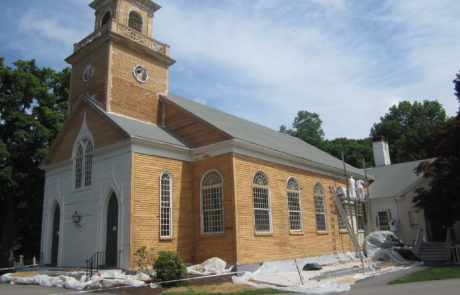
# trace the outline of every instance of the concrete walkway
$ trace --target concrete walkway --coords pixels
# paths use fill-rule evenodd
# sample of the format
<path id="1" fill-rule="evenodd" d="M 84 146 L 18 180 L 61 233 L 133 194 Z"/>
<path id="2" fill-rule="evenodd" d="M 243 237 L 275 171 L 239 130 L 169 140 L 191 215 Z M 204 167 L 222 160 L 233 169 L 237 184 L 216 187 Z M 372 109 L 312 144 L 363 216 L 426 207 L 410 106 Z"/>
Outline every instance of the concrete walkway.
<path id="1" fill-rule="evenodd" d="M 364 294 L 381 295 L 388 295 L 390 294 L 397 295 L 401 294 L 408 295 L 414 294 L 419 295 L 430 295 L 434 294 L 447 295 L 456 295 L 460 294 L 460 279 L 454 279 L 435 281 L 430 281 L 411 283 L 392 285 L 388 285 L 388 283 L 394 280 L 405 276 L 409 274 L 423 269 L 425 267 L 416 267 L 414 268 L 393 272 L 383 275 L 362 280 L 351 287 L 351 291 L 343 294 L 350 295 L 360 295 Z"/>

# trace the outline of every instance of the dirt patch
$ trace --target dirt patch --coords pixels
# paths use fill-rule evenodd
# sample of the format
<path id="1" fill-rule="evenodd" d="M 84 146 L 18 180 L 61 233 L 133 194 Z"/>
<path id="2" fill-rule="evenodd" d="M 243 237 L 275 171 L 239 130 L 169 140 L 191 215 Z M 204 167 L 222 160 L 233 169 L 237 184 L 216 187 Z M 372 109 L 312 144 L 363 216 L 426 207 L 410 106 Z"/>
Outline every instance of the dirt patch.
<path id="1" fill-rule="evenodd" d="M 35 271 L 25 271 L 21 272 L 16 272 L 12 274 L 11 273 L 11 277 L 30 277 L 36 275 L 40 274 L 39 273 Z"/>

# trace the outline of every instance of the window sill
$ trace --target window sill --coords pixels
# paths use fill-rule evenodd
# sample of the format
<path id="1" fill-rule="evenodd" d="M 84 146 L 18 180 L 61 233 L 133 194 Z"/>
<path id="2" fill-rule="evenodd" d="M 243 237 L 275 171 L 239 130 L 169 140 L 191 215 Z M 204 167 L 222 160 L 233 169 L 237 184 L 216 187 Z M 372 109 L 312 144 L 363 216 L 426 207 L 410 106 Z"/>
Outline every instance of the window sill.
<path id="1" fill-rule="evenodd" d="M 295 236 L 304 235 L 304 232 L 302 231 L 290 231 L 290 233 L 288 234 Z"/>
<path id="2" fill-rule="evenodd" d="M 88 186 L 80 188 L 75 188 L 73 189 L 73 193 L 75 193 L 87 191 L 91 190 L 91 186 L 92 188 L 91 184 L 90 186 Z"/>
<path id="3" fill-rule="evenodd" d="M 201 237 L 211 237 L 220 236 L 224 236 L 225 234 L 225 232 L 221 232 L 217 233 L 201 233 Z"/>
<path id="4" fill-rule="evenodd" d="M 254 235 L 257 236 L 273 236 L 273 233 L 271 232 L 255 232 Z"/>
<path id="5" fill-rule="evenodd" d="M 160 242 L 162 241 L 169 242 L 167 241 L 171 241 L 174 239 L 171 237 L 161 237 L 159 238 Z"/>
<path id="6" fill-rule="evenodd" d="M 341 229 L 340 228 L 339 233 L 343 234 L 347 234 L 348 232 L 349 231 L 345 229 Z"/>
<path id="7" fill-rule="evenodd" d="M 327 235 L 328 233 L 328 231 L 317 231 L 317 233 L 316 231 L 317 235 Z"/>

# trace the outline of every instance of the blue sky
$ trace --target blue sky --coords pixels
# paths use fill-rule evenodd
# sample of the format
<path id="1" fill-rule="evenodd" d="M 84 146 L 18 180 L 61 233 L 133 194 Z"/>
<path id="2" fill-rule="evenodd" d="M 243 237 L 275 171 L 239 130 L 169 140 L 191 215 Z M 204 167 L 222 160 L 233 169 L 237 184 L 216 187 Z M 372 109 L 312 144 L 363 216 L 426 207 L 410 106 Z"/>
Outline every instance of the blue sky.
<path id="1" fill-rule="evenodd" d="M 345 137 L 352 138 L 367 138 L 371 126 L 385 114 L 390 106 L 402 100 L 439 100 L 452 117 L 459 108 L 455 98 L 452 81 L 460 69 L 460 0 L 350 0 L 156 0 L 163 7 L 155 14 L 153 38 L 171 45 L 171 56 L 177 61 L 170 69 L 170 91 L 216 108 L 278 130 L 281 124 L 290 126 L 299 109 L 318 113 L 323 121 L 323 128 L 327 138 Z M 63 60 L 72 53 L 73 44 L 93 31 L 94 13 L 88 6 L 91 0 L 1 0 L 0 5 L 0 54 L 10 63 L 17 59 L 35 58 L 39 65 L 60 69 L 67 65 Z"/>

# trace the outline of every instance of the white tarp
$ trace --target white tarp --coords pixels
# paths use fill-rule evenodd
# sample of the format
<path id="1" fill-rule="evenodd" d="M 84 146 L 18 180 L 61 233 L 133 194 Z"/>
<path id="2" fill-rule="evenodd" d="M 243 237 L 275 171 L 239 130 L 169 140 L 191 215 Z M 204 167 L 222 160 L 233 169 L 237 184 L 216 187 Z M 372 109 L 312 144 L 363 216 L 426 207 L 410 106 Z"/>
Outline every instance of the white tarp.
<path id="1" fill-rule="evenodd" d="M 389 231 L 374 231 L 367 236 L 364 241 L 363 247 L 366 253 L 368 258 L 373 261 L 384 261 L 391 262 L 404 265 L 405 264 L 410 264 L 410 262 L 405 259 L 398 253 L 391 248 L 403 245 L 401 241 L 393 232 Z"/>
<path id="2" fill-rule="evenodd" d="M 115 270 L 108 270 L 95 274 L 90 280 L 86 281 L 86 276 L 82 276 L 79 281 L 73 277 L 64 275 L 50 276 L 43 274 L 39 274 L 28 277 L 14 277 L 11 273 L 0 276 L 0 283 L 20 284 L 37 285 L 70 289 L 82 290 L 88 287 L 108 287 L 116 285 L 137 286 L 142 286 L 145 284 L 143 281 L 136 279 L 136 276 L 131 276 L 123 274 L 121 271 Z"/>
<path id="3" fill-rule="evenodd" d="M 191 274 L 205 275 L 229 273 L 231 270 L 231 266 L 230 268 L 226 268 L 227 264 L 225 261 L 219 258 L 215 257 L 208 259 L 202 263 L 200 264 L 194 265 L 187 267 L 187 272 Z"/>

